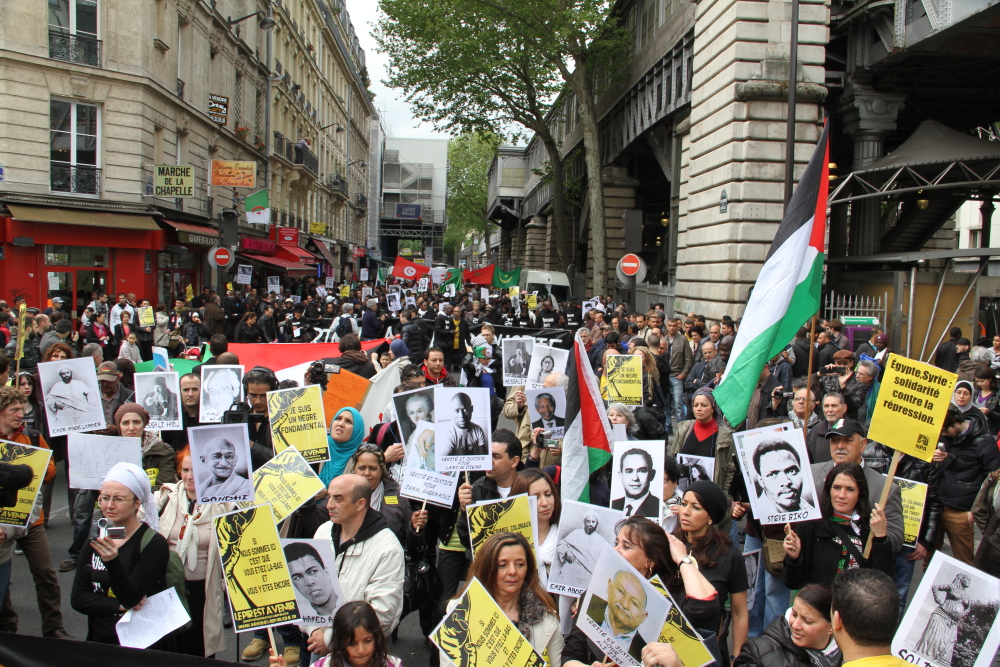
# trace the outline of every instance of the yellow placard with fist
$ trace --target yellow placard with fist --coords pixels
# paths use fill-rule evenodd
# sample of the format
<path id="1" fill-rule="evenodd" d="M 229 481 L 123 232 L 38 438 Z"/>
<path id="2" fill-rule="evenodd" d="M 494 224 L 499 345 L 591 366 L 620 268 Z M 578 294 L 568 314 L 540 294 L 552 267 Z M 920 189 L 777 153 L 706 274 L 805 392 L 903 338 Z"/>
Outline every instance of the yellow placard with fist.
<path id="1" fill-rule="evenodd" d="M 499 532 L 510 532 L 522 534 L 534 550 L 537 543 L 534 526 L 537 522 L 533 520 L 535 512 L 530 511 L 532 504 L 528 495 L 522 494 L 505 499 L 485 501 L 468 507 L 469 534 L 474 554 L 478 553 L 479 549 L 492 534 Z"/>
<path id="2" fill-rule="evenodd" d="M 253 472 L 253 480 L 256 504 L 267 503 L 271 505 L 276 521 L 280 522 L 301 506 L 315 497 L 324 487 L 323 483 L 295 448 L 286 448 Z M 254 506 L 255 502 L 237 503 L 241 509 Z"/>
<path id="3" fill-rule="evenodd" d="M 659 637 L 658 641 L 669 645 L 673 648 L 681 662 L 683 667 L 701 667 L 715 661 L 712 655 L 705 646 L 700 636 L 681 612 L 679 607 L 670 595 L 660 580 L 658 576 L 654 576 L 649 582 L 672 603 Z"/>

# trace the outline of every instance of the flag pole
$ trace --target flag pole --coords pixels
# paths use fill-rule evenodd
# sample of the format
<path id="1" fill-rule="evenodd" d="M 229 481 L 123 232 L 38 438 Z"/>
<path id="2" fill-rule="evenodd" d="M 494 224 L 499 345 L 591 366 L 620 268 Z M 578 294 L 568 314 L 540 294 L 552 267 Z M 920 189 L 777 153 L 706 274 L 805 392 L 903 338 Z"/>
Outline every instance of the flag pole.
<path id="1" fill-rule="evenodd" d="M 793 187 L 795 134 L 796 118 L 798 46 L 799 20 L 799 0 L 791 0 L 789 76 L 788 108 L 787 121 L 785 166 L 784 200 L 786 213 L 792 195 Z"/>
<path id="2" fill-rule="evenodd" d="M 804 414 L 803 425 L 803 436 L 807 441 L 808 435 L 808 430 L 809 416 L 813 409 L 812 398 L 813 393 L 812 386 L 813 367 L 815 346 L 813 341 L 815 337 L 816 321 L 820 312 L 818 311 L 811 319 L 810 329 L 809 350 L 807 377 L 806 410 Z"/>

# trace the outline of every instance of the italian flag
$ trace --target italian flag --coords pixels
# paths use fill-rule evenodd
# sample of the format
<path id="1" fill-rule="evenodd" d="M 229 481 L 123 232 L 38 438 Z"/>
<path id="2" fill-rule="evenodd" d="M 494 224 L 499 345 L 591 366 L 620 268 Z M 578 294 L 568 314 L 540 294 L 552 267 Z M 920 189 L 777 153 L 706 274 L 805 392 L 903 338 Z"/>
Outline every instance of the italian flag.
<path id="1" fill-rule="evenodd" d="M 583 343 L 577 334 L 567 369 L 568 385 L 566 392 L 565 431 L 563 443 L 561 480 L 562 498 L 591 503 L 590 476 L 611 460 L 611 428 L 600 392 L 597 379 L 592 369 Z"/>
<path id="2" fill-rule="evenodd" d="M 827 122 L 819 142 L 790 201 L 748 301 L 724 376 L 714 392 L 714 396 L 728 421 L 735 427 L 746 419 L 748 407 L 765 363 L 784 349 L 801 326 L 820 309 L 823 270 L 829 176 L 829 126 Z"/>

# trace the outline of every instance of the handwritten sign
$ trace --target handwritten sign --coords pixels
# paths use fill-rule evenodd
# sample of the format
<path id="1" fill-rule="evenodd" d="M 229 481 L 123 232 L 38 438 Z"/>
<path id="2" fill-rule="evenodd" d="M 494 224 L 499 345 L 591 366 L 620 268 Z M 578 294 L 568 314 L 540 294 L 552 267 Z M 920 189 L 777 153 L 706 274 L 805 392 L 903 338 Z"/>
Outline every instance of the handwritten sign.
<path id="1" fill-rule="evenodd" d="M 339 373 L 328 374 L 328 385 L 323 397 L 324 413 L 331 421 L 342 407 L 350 407 L 360 410 L 366 396 L 372 384 L 369 380 L 348 371 L 342 369 Z"/>
<path id="2" fill-rule="evenodd" d="M 210 178 L 210 185 L 214 186 L 256 188 L 255 179 L 257 168 L 256 162 L 250 161 L 211 161 Z"/>
<path id="3" fill-rule="evenodd" d="M 69 484 L 71 488 L 99 490 L 104 477 L 113 466 L 120 462 L 129 462 L 141 467 L 141 439 L 80 433 L 70 433 L 68 436 Z"/>

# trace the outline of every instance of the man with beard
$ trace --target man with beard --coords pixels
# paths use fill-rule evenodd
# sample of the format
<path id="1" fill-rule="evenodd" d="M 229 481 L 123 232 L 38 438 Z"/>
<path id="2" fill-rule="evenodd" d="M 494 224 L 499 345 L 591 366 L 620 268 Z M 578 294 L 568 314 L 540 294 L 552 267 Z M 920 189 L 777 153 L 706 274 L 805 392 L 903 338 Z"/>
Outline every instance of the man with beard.
<path id="1" fill-rule="evenodd" d="M 52 386 L 45 395 L 45 402 L 56 426 L 69 426 L 83 423 L 93 416 L 97 398 L 91 388 L 81 381 L 73 379 L 73 370 L 67 366 L 58 370 L 61 381 Z"/>
<path id="2" fill-rule="evenodd" d="M 588 586 L 605 540 L 600 534 L 596 533 L 599 523 L 598 517 L 592 513 L 584 517 L 583 528 L 578 528 L 569 533 L 556 547 L 556 563 L 558 563 L 558 572 L 555 577 L 562 584 L 584 591 Z"/>
<path id="3" fill-rule="evenodd" d="M 204 451 L 199 457 L 202 463 L 212 474 L 212 478 L 201 494 L 200 503 L 221 502 L 232 502 L 248 500 L 252 497 L 253 489 L 251 481 L 235 471 L 239 460 L 234 444 L 225 438 L 221 437 L 214 437 L 204 444 Z"/>

